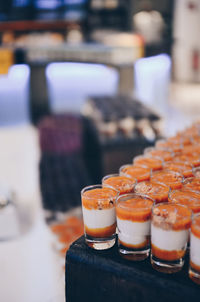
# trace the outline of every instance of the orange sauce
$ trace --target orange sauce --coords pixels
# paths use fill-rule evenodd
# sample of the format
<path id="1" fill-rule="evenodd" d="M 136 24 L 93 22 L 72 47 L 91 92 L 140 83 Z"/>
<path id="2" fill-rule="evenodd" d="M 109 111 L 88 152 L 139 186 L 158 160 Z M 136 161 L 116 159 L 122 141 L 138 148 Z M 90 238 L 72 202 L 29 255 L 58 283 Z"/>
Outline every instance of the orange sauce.
<path id="1" fill-rule="evenodd" d="M 156 144 L 156 148 L 161 148 L 171 150 L 175 153 L 177 153 L 181 152 L 182 148 L 183 148 L 182 146 L 178 141 L 177 143 L 168 141 L 167 140 L 165 141 L 158 141 Z"/>
<path id="2" fill-rule="evenodd" d="M 147 153 L 147 155 L 151 155 L 153 157 L 158 157 L 165 161 L 169 161 L 173 159 L 173 155 L 172 152 L 165 150 L 164 150 L 155 149 Z"/>
<path id="3" fill-rule="evenodd" d="M 190 179 L 189 177 L 188 181 L 189 180 L 187 183 L 187 179 L 183 184 L 183 188 L 190 190 L 191 190 L 195 191 L 200 192 L 200 179 L 198 178 L 192 178 Z"/>
<path id="4" fill-rule="evenodd" d="M 114 206 L 118 193 L 116 190 L 109 188 L 106 187 L 102 188 L 96 188 L 83 192 L 82 197 L 82 205 L 87 209 L 99 209 L 99 207 L 105 209 L 111 208 Z"/>
<path id="5" fill-rule="evenodd" d="M 151 181 L 163 183 L 168 186 L 172 189 L 180 189 L 182 186 L 182 180 L 183 178 L 181 174 L 174 171 L 168 170 L 170 171 L 165 170 L 164 170 L 157 172 L 153 173 L 151 177 Z"/>
<path id="6" fill-rule="evenodd" d="M 150 170 L 151 169 L 142 167 L 131 165 L 127 165 L 122 169 L 120 173 L 123 173 L 128 175 L 135 179 L 137 179 L 138 182 L 148 180 L 150 179 Z"/>
<path id="7" fill-rule="evenodd" d="M 200 239 L 200 215 L 196 217 L 195 216 L 194 221 L 191 227 L 191 231 L 194 235 Z"/>
<path id="8" fill-rule="evenodd" d="M 118 191 L 119 191 L 120 195 L 133 192 L 134 188 L 134 184 L 136 183 L 136 180 L 134 180 L 125 176 L 112 176 L 103 180 L 103 185 L 108 185 L 112 187 Z"/>
<path id="9" fill-rule="evenodd" d="M 164 184 L 159 183 L 151 181 L 144 181 L 146 182 L 141 182 L 136 185 L 135 188 L 135 192 L 137 193 L 146 195 L 152 199 L 157 203 L 163 202 L 167 202 L 168 201 L 169 187 Z"/>
<path id="10" fill-rule="evenodd" d="M 181 173 L 183 176 L 187 178 L 188 177 L 192 177 L 193 175 L 193 173 L 192 166 L 188 164 L 186 164 L 182 162 L 168 162 L 164 164 L 164 169 L 170 170 Z"/>
<path id="11" fill-rule="evenodd" d="M 191 209 L 193 213 L 199 213 L 200 211 L 200 193 L 193 191 L 185 189 L 181 189 L 183 190 L 176 190 L 171 192 L 169 196 L 169 201 L 173 203 L 176 203 L 184 205 Z"/>
<path id="12" fill-rule="evenodd" d="M 181 154 L 190 154 L 188 155 L 192 154 L 196 154 L 194 153 L 200 154 L 200 149 L 199 145 L 187 145 L 189 146 L 185 146 L 181 151 Z"/>
<path id="13" fill-rule="evenodd" d="M 170 225 L 170 229 L 172 229 L 176 231 L 185 230 L 189 229 L 191 225 L 191 212 L 189 208 L 188 207 L 177 204 L 167 203 L 169 204 L 160 204 L 157 208 L 153 210 L 154 212 L 153 211 L 154 216 L 155 214 L 156 209 L 158 212 L 159 213 L 155 215 L 158 217 L 164 218 L 166 224 Z M 153 216 L 153 223 L 155 223 L 155 219 Z M 172 220 L 170 218 L 171 216 Z"/>
<path id="14" fill-rule="evenodd" d="M 152 254 L 156 257 L 163 260 L 170 261 L 174 261 L 179 259 L 183 257 L 185 253 L 185 251 L 181 250 L 173 250 L 171 251 L 159 249 L 159 248 L 152 244 L 151 245 Z"/>
<path id="15" fill-rule="evenodd" d="M 147 239 L 143 242 L 140 244 L 135 245 L 126 243 L 118 239 L 119 243 L 128 248 L 133 249 L 138 249 L 143 248 L 149 245 L 149 239 Z"/>
<path id="16" fill-rule="evenodd" d="M 92 229 L 94 228 L 88 228 L 85 224 L 84 229 L 85 227 L 85 233 L 90 236 L 98 238 L 103 238 L 113 236 L 111 235 L 115 234 L 116 230 L 116 223 L 113 224 L 113 225 L 106 227 L 102 228 L 98 228 Z"/>
<path id="17" fill-rule="evenodd" d="M 135 158 L 134 161 L 134 165 L 139 166 L 145 166 L 154 171 L 161 170 L 163 166 L 162 162 L 163 161 L 157 158 L 145 157 L 141 157 L 139 158 Z"/>
<path id="18" fill-rule="evenodd" d="M 175 161 L 173 162 L 177 162 L 188 163 L 188 164 L 193 166 L 196 167 L 200 166 L 200 155 L 196 154 L 183 154 L 175 156 L 173 160 Z"/>
<path id="19" fill-rule="evenodd" d="M 129 220 L 135 222 L 143 222 L 148 221 L 151 217 L 151 210 L 153 203 L 153 201 L 149 199 L 142 197 L 139 196 L 135 198 L 131 198 L 127 200 L 122 201 L 122 200 L 117 203 L 116 208 L 116 214 L 119 219 L 124 220 Z"/>

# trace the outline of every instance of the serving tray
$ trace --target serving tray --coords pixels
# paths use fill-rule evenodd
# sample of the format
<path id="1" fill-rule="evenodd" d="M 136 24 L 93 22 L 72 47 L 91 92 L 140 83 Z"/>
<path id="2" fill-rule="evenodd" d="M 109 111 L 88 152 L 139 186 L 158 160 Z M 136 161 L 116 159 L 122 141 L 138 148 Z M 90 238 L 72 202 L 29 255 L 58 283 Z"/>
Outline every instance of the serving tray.
<path id="1" fill-rule="evenodd" d="M 200 301 L 200 286 L 192 282 L 188 276 L 188 255 L 186 258 L 185 264 L 181 272 L 169 275 L 157 272 L 151 266 L 149 258 L 141 262 L 132 262 L 121 258 L 118 253 L 117 244 L 111 249 L 104 251 L 97 251 L 93 250 L 86 245 L 84 239 L 84 235 L 72 244 L 66 255 L 66 302 L 92 301 L 97 302 L 119 302 L 123 301 L 128 302 L 136 302 L 159 301 L 164 302 L 171 301 L 190 301 Z"/>

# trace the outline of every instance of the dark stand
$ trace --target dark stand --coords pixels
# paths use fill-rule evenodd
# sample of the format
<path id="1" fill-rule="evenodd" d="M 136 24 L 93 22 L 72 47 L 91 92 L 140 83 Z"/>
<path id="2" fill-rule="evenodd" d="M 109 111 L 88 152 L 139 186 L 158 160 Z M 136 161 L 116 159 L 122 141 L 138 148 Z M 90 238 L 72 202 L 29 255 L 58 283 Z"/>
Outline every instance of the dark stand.
<path id="1" fill-rule="evenodd" d="M 66 256 L 66 302 L 73 302 L 88 301 L 95 302 L 154 302 L 158 301 L 165 302 L 180 301 L 195 302 L 200 301 L 200 287 L 192 282 L 188 276 L 188 258 L 182 271 L 173 275 L 168 275 L 160 273 L 152 269 L 149 259 L 141 262 L 132 262 L 122 259 L 118 253 L 117 244 L 112 249 L 105 251 L 95 251 L 86 246 L 83 236 L 71 245 Z"/>

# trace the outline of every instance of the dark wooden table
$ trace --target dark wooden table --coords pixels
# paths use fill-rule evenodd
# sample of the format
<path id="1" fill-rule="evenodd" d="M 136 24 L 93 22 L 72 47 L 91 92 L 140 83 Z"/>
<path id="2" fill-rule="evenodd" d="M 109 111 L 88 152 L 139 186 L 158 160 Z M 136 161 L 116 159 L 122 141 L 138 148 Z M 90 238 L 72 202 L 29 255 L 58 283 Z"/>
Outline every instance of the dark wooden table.
<path id="1" fill-rule="evenodd" d="M 66 255 L 66 302 L 92 301 L 97 302 L 122 302 L 136 302 L 159 301 L 163 302 L 170 301 L 180 301 L 195 302 L 200 301 L 200 287 L 192 282 L 188 276 L 188 257 L 186 257 L 186 262 L 181 272 L 172 275 L 162 274 L 152 269 L 149 259 L 141 262 L 132 262 L 122 259 L 118 253 L 117 244 L 109 250 L 103 251 L 95 251 L 86 246 L 83 236 L 72 244 Z"/>

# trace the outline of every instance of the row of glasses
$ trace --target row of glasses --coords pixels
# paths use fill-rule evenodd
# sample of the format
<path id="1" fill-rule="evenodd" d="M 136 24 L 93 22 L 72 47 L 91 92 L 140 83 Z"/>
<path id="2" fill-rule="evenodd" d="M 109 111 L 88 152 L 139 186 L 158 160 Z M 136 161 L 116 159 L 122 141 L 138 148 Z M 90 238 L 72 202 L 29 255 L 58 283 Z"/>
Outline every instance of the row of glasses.
<path id="1" fill-rule="evenodd" d="M 151 255 L 150 257 L 152 266 L 157 270 L 167 273 L 173 273 L 181 270 L 183 265 L 187 247 L 192 217 L 192 211 L 186 206 L 182 204 L 162 202 L 157 204 L 149 197 L 135 193 L 130 193 L 119 195 L 119 192 L 110 187 L 101 185 L 87 187 L 82 190 L 82 196 L 83 214 L 85 230 L 85 239 L 87 244 L 91 247 L 98 250 L 102 250 L 110 248 L 115 244 L 116 238 L 116 225 L 118 230 L 118 248 L 120 255 L 124 258 L 131 260 L 143 260 L 148 257 L 151 249 Z M 196 282 L 200 282 L 200 255 L 199 251 L 200 243 L 200 214 L 194 216 L 191 229 L 190 256 L 190 261 L 189 276 Z"/>

